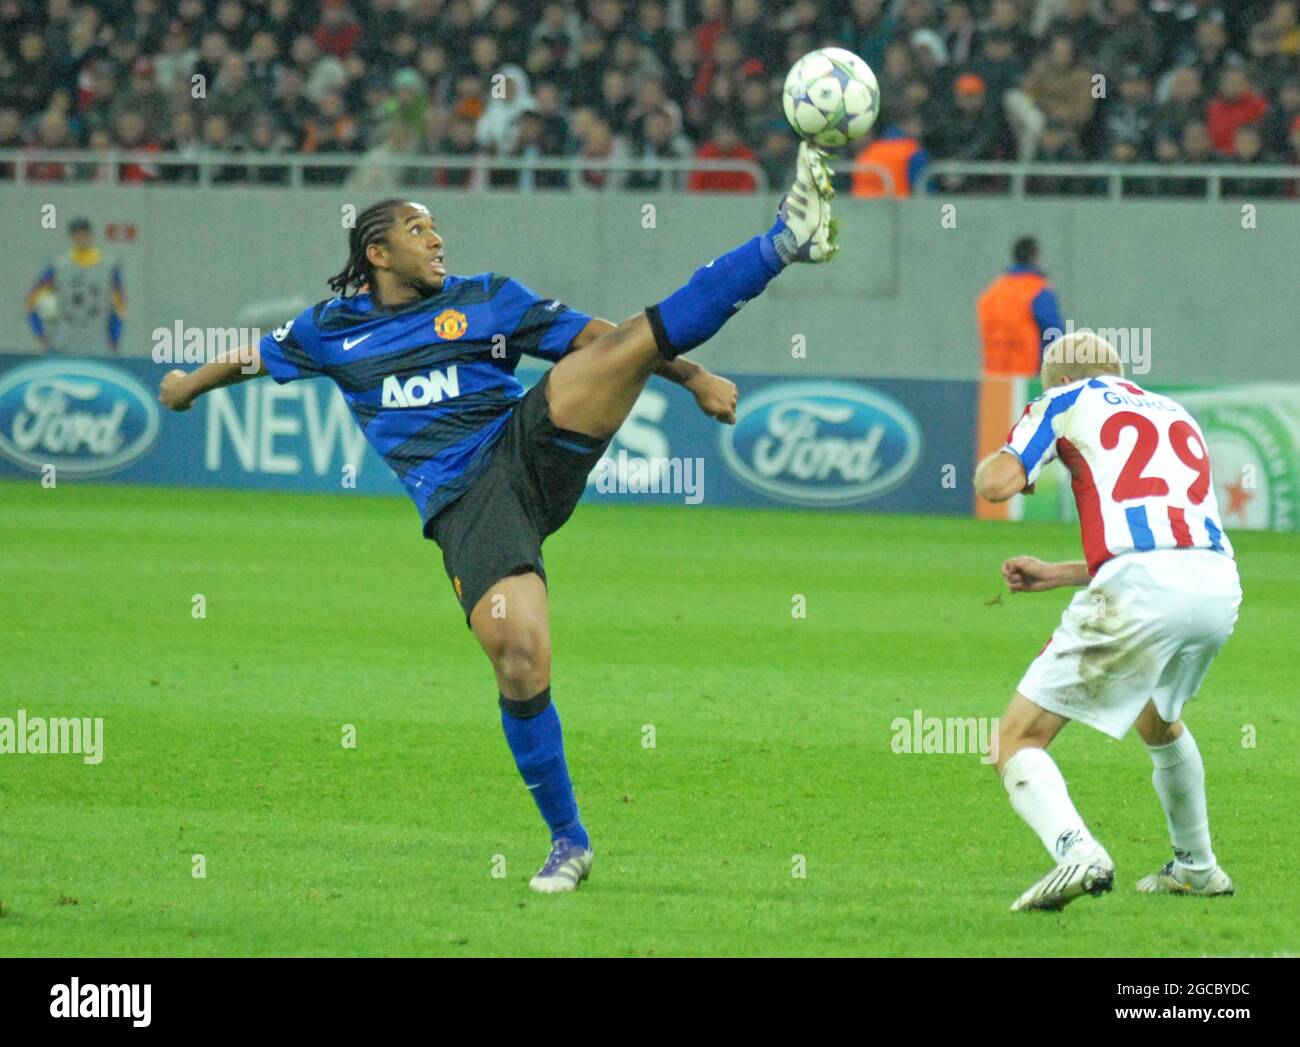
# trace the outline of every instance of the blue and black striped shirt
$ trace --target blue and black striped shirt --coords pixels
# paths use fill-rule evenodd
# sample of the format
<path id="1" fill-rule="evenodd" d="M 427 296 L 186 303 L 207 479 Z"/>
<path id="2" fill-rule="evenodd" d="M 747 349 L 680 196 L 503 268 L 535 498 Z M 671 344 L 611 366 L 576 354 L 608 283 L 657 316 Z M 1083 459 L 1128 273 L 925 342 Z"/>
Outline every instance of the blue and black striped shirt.
<path id="1" fill-rule="evenodd" d="M 525 391 L 513 374 L 522 354 L 557 362 L 592 318 L 553 299 L 543 299 L 515 279 L 491 272 L 467 277 L 447 276 L 441 292 L 398 308 L 377 306 L 367 292 L 317 303 L 260 340 L 263 366 L 278 383 L 323 375 L 334 380 L 368 441 L 391 467 L 414 500 L 425 524 L 467 489 L 484 468 L 512 410 Z"/>

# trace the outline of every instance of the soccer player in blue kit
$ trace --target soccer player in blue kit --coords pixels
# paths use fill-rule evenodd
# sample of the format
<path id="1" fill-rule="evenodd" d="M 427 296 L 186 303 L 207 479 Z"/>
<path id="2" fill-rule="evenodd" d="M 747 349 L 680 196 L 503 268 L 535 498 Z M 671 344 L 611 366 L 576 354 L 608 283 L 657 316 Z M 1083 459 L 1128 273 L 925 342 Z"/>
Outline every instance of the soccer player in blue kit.
<path id="1" fill-rule="evenodd" d="M 662 374 L 690 388 L 703 411 L 724 422 L 734 422 L 735 385 L 677 357 L 707 340 L 791 262 L 827 262 L 837 249 L 830 220 L 831 179 L 824 154 L 805 143 L 800 148 L 796 178 L 771 229 L 702 267 L 677 292 L 616 326 L 536 295 L 514 279 L 492 272 L 465 277 L 446 274 L 443 241 L 427 208 L 404 200 L 384 200 L 363 211 L 350 231 L 348 264 L 329 284 L 338 295 L 307 309 L 259 342 L 188 372 L 173 370 L 162 379 L 160 401 L 173 410 L 186 410 L 205 391 L 267 374 L 279 383 L 321 375 L 334 379 L 368 441 L 392 468 L 420 510 L 424 535 L 436 541 L 469 626 L 494 666 L 506 742 L 552 836 L 551 854 L 529 885 L 542 893 L 573 890 L 590 872 L 594 853 L 575 800 L 550 687 L 550 637 L 541 543 L 570 517 L 594 467 L 652 374 Z M 513 373 L 522 353 L 556 362 L 526 395 Z"/>

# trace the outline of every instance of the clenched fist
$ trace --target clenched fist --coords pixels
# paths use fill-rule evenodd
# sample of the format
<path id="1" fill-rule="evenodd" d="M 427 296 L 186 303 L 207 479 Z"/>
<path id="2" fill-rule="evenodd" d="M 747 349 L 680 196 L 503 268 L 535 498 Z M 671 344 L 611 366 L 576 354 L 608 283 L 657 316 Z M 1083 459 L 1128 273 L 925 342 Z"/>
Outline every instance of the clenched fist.
<path id="1" fill-rule="evenodd" d="M 163 405 L 172 410 L 179 412 L 189 410 L 193 403 L 194 395 L 190 390 L 189 377 L 188 373 L 179 369 L 168 372 L 162 379 L 160 386 L 159 400 Z"/>

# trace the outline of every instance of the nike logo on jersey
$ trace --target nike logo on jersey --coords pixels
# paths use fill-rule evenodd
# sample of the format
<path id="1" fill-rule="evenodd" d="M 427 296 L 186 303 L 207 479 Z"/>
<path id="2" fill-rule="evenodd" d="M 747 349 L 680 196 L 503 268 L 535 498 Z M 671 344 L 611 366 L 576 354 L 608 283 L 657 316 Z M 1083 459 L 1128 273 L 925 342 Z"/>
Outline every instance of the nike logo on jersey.
<path id="1" fill-rule="evenodd" d="M 374 332 L 369 333 L 355 338 L 345 338 L 343 342 L 343 350 L 348 351 L 371 336 Z"/>

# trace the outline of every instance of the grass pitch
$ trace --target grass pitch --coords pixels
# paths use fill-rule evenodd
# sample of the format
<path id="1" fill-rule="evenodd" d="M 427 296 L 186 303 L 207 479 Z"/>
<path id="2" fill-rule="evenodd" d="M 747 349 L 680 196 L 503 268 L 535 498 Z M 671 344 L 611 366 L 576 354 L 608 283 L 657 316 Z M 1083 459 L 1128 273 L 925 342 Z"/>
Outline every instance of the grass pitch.
<path id="1" fill-rule="evenodd" d="M 491 669 L 464 626 L 436 553 L 405 500 L 65 485 L 44 491 L 35 483 L 0 483 L 0 715 L 104 717 L 105 759 L 95 767 L 72 755 L 0 755 L 0 955 L 824 954 L 913 955 L 1270 955 L 1300 951 L 1300 886 L 1291 872 L 1300 772 L 1293 666 L 1300 627 L 1300 536 L 1234 533 L 1246 593 L 1241 622 L 1188 714 L 1206 760 L 1215 847 L 1240 890 L 1234 899 L 1142 898 L 1132 884 L 1167 860 L 1168 846 L 1146 754 L 1134 735 L 1119 744 L 1075 724 L 1052 747 L 1080 809 L 1118 864 L 1116 893 L 1054 914 L 1008 914 L 1009 903 L 1050 864 L 977 756 L 893 753 L 894 717 L 996 716 L 1058 619 L 1068 594 L 1002 595 L 998 565 L 1007 554 L 1078 558 L 1073 529 L 931 518 L 585 505 L 548 545 L 556 697 L 581 806 L 598 855 L 592 878 L 575 896 L 537 897 L 525 885 L 547 852 L 547 837 L 503 743 Z M 343 747 L 344 725 L 355 726 L 356 748 Z M 196 593 L 206 600 L 206 618 L 192 616 Z"/>

